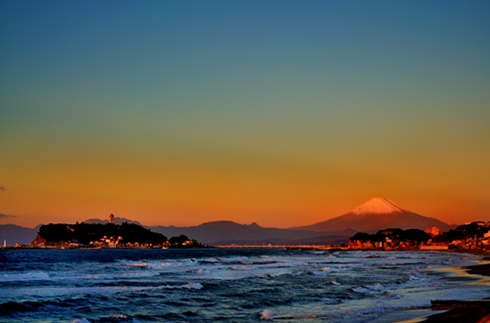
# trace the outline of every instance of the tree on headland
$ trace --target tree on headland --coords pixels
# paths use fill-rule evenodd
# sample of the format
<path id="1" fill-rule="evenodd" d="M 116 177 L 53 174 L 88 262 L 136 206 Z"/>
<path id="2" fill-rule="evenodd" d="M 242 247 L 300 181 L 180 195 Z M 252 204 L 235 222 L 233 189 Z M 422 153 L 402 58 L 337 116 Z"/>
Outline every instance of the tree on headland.
<path id="1" fill-rule="evenodd" d="M 155 245 L 164 244 L 168 239 L 162 234 L 152 232 L 147 229 L 135 224 L 124 223 L 121 225 L 117 225 L 109 223 L 105 224 L 78 223 L 76 224 L 50 224 L 41 226 L 36 240 L 43 241 L 48 244 L 65 244 L 69 243 L 83 245 L 89 245 L 105 239 L 119 240 L 123 244 L 132 244 L 136 243 L 141 244 Z"/>
<path id="2" fill-rule="evenodd" d="M 489 232 L 490 229 L 483 222 L 474 222 L 467 224 L 461 225 L 452 230 L 447 231 L 443 235 L 443 239 L 446 241 L 462 240 L 464 239 L 473 238 L 475 239 L 484 237 L 485 234 Z"/>
<path id="3" fill-rule="evenodd" d="M 189 239 L 186 235 L 181 235 L 179 236 L 170 238 L 169 240 L 169 244 L 174 247 L 181 248 L 193 248 L 202 246 L 197 241 L 193 239 Z"/>
<path id="4" fill-rule="evenodd" d="M 389 229 L 380 230 L 375 234 L 370 234 L 363 232 L 357 233 L 349 239 L 349 246 L 353 248 L 369 249 L 380 248 L 387 248 L 391 249 L 402 248 L 411 248 L 419 246 L 422 243 L 426 242 L 430 239 L 430 235 L 423 231 L 418 229 L 413 229 L 403 230 L 399 228 L 387 228 Z"/>
<path id="5" fill-rule="evenodd" d="M 173 237 L 169 240 L 165 236 L 133 223 L 124 222 L 120 225 L 111 223 L 102 224 L 98 223 L 55 224 L 50 224 L 41 226 L 37 237 L 31 244 L 31 246 L 74 247 L 81 246 L 104 247 L 139 247 L 166 248 L 170 247 L 175 248 L 191 248 L 208 247 L 184 235 Z"/>
<path id="6" fill-rule="evenodd" d="M 374 234 L 363 233 L 361 232 L 357 233 L 349 239 L 349 246 L 354 249 L 373 249 L 377 248 L 382 249 L 409 249 L 423 245 L 432 246 L 445 246 L 446 248 L 460 250 L 478 250 L 485 249 L 490 250 L 490 222 L 478 221 L 462 225 L 443 233 L 439 230 L 434 230 L 434 228 L 429 228 L 425 231 L 417 229 L 411 229 L 403 230 L 395 228 L 381 230 Z M 438 231 L 438 234 L 430 234 Z"/>

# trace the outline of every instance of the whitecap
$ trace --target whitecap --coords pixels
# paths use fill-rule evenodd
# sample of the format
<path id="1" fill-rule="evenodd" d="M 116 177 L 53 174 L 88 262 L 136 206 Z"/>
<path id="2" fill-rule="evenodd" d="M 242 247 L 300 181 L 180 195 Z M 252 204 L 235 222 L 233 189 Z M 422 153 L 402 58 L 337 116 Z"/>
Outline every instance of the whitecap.
<path id="1" fill-rule="evenodd" d="M 357 293 L 364 294 L 369 293 L 369 289 L 367 287 L 363 286 L 359 286 L 351 288 L 351 290 Z"/>
<path id="2" fill-rule="evenodd" d="M 204 288 L 204 286 L 202 284 L 198 283 L 191 282 L 187 284 L 182 286 L 182 288 L 191 289 L 199 290 Z"/>
<path id="3" fill-rule="evenodd" d="M 190 282 L 184 285 L 168 285 L 162 286 L 159 288 L 168 289 L 190 289 L 199 290 L 204 288 L 204 286 L 203 285 L 199 283 Z"/>
<path id="4" fill-rule="evenodd" d="M 218 258 L 221 262 L 226 263 L 244 263 L 248 262 L 249 258 L 244 256 L 242 257 L 238 256 L 240 257 L 234 257 Z"/>
<path id="5" fill-rule="evenodd" d="M 50 275 L 48 273 L 44 272 L 27 272 L 29 273 L 9 274 L 5 274 L 0 276 L 0 281 L 12 282 L 13 281 L 37 280 L 48 280 L 50 279 Z"/>
<path id="6" fill-rule="evenodd" d="M 309 251 L 310 254 L 318 255 L 322 255 L 325 254 L 325 251 L 317 250 L 312 250 L 314 251 Z"/>
<path id="7" fill-rule="evenodd" d="M 369 289 L 374 290 L 381 291 L 379 290 L 384 290 L 385 288 L 382 284 L 378 283 L 375 283 L 375 284 L 367 286 Z"/>

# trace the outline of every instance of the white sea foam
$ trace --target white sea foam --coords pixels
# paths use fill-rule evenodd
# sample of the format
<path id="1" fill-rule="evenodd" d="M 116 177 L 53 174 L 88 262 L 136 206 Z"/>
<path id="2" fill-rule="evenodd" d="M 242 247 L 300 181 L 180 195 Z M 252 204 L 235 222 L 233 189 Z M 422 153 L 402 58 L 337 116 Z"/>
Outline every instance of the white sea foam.
<path id="1" fill-rule="evenodd" d="M 204 287 L 201 283 L 189 282 L 189 283 L 182 285 L 165 285 L 160 287 L 160 288 L 172 290 L 175 289 L 181 289 L 200 290 L 204 288 Z M 146 288 L 149 289 L 154 289 L 152 288 Z"/>
<path id="2" fill-rule="evenodd" d="M 385 288 L 382 284 L 378 283 L 375 283 L 375 284 L 367 286 L 369 289 L 378 291 L 383 290 L 385 290 Z"/>
<path id="3" fill-rule="evenodd" d="M 241 263 L 246 263 L 249 261 L 249 257 L 248 257 L 242 256 L 244 257 L 233 257 L 219 258 L 220 261 L 224 263 L 236 263 L 234 262 Z"/>
<path id="4" fill-rule="evenodd" d="M 312 250 L 314 251 L 309 251 L 310 254 L 321 255 L 325 254 L 325 251 L 317 250 Z"/>
<path id="5" fill-rule="evenodd" d="M 245 313 L 264 320 L 291 320 L 318 317 L 332 322 L 357 321 L 382 321 L 377 319 L 386 313 L 409 307 L 428 307 L 430 299 L 458 298 L 465 299 L 487 297 L 488 288 L 475 279 L 474 283 L 468 283 L 470 277 L 450 276 L 438 268 L 459 265 L 463 262 L 458 254 L 439 253 L 432 255 L 421 253 L 340 252 L 334 256 L 329 253 L 288 252 L 264 251 L 264 255 L 257 251 L 198 251 L 176 251 L 177 258 L 167 254 L 159 259 L 152 254 L 138 259 L 131 255 L 131 260 L 76 262 L 61 262 L 57 265 L 50 263 L 28 272 L 0 271 L 0 289 L 6 301 L 27 300 L 46 300 L 55 304 L 66 299 L 76 299 L 73 306 L 91 306 L 94 316 L 110 319 L 114 313 L 124 313 L 131 320 L 139 310 L 126 304 L 149 304 L 144 315 L 159 317 L 162 312 L 159 306 L 170 306 L 174 314 L 190 313 L 193 321 L 213 321 L 213 315 L 233 321 L 238 320 Z M 302 294 L 303 290 L 313 297 L 304 302 L 292 302 L 288 299 Z M 98 303 L 102 309 L 114 305 L 115 312 L 107 313 L 97 309 Z M 193 311 L 191 307 L 203 305 L 209 306 L 207 310 Z M 269 303 L 270 294 L 260 291 L 272 291 L 276 299 Z M 21 285 L 15 280 L 33 280 Z M 237 313 L 230 310 L 231 306 L 241 309 Z M 256 304 L 264 304 L 262 309 L 257 311 Z M 425 266 L 421 262 L 425 256 L 428 260 Z M 241 296 L 234 297 L 235 288 Z M 75 323 L 87 323 L 84 318 Z M 426 265 L 433 265 L 434 269 L 427 269 Z M 184 294 L 193 294 L 182 300 Z M 451 257 L 456 259 L 451 262 L 446 261 Z M 467 262 L 477 257 L 470 256 Z M 347 294 L 352 297 L 339 297 Z"/>
<path id="6" fill-rule="evenodd" d="M 364 294 L 368 293 L 370 292 L 369 288 L 362 286 L 359 286 L 351 288 L 351 290 L 357 293 Z"/>
<path id="7" fill-rule="evenodd" d="M 122 279 L 124 280 L 129 279 L 148 278 L 160 275 L 156 272 L 142 272 L 138 271 L 136 272 L 127 272 L 112 274 L 94 274 L 79 276 L 76 277 L 76 279 L 88 280 L 105 281 L 119 280 Z"/>
<path id="8" fill-rule="evenodd" d="M 191 282 L 186 285 L 183 285 L 182 288 L 198 290 L 202 289 L 205 287 L 202 284 L 198 283 Z"/>
<path id="9" fill-rule="evenodd" d="M 10 273 L 0 274 L 0 281 L 9 282 L 17 281 L 38 280 L 48 280 L 50 279 L 50 275 L 48 273 L 44 272 L 29 272 L 25 273 L 20 273 L 12 274 Z"/>

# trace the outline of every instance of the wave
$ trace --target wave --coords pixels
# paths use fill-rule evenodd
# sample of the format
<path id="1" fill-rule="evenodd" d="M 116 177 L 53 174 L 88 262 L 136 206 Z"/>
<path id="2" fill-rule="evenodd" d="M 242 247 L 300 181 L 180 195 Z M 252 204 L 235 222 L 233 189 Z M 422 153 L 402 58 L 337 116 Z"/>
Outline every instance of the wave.
<path id="1" fill-rule="evenodd" d="M 365 294 L 370 292 L 369 288 L 362 286 L 358 286 L 356 287 L 350 288 L 351 291 L 362 294 Z"/>
<path id="2" fill-rule="evenodd" d="M 89 319 L 83 318 L 81 319 L 76 319 L 70 322 L 71 323 L 91 323 L 91 321 L 87 320 Z"/>
<path id="3" fill-rule="evenodd" d="M 20 301 L 11 301 L 0 303 L 0 315 L 10 315 L 21 312 L 25 312 L 36 311 L 41 309 L 46 306 L 55 307 L 64 307 L 77 305 L 87 301 L 87 297 L 73 297 L 71 298 L 47 299 L 43 301 L 34 301 L 30 300 Z"/>
<path id="4" fill-rule="evenodd" d="M 356 292 L 356 293 L 365 294 L 374 291 L 383 291 L 385 290 L 385 286 L 379 283 L 375 283 L 371 285 L 366 285 L 358 286 L 350 288 L 350 290 Z"/>
<path id="5" fill-rule="evenodd" d="M 182 285 L 167 285 L 159 287 L 159 288 L 166 289 L 183 289 L 196 290 L 200 290 L 204 288 L 204 287 L 201 283 L 189 282 L 189 283 Z"/>
<path id="6" fill-rule="evenodd" d="M 149 264 L 145 263 L 141 263 L 137 262 L 135 263 L 121 263 L 122 266 L 137 268 L 148 268 L 149 266 Z"/>
<path id="7" fill-rule="evenodd" d="M 0 303 L 0 320 L 13 314 L 30 322 L 40 317 L 48 321 L 64 321 L 73 323 L 131 321 L 253 321 L 258 319 L 280 321 L 299 321 L 306 318 L 335 322 L 375 320 L 386 312 L 394 311 L 405 306 L 423 306 L 429 299 L 449 295 L 466 299 L 484 294 L 477 291 L 477 284 L 471 284 L 458 277 L 453 278 L 436 270 L 453 258 L 451 265 L 459 265 L 462 261 L 458 254 L 436 253 L 422 265 L 425 256 L 414 258 L 412 254 L 339 252 L 335 255 L 295 251 L 256 250 L 158 251 L 116 251 L 117 256 L 111 256 L 111 251 L 99 256 L 113 257 L 113 262 L 78 261 L 74 255 L 65 260 L 63 251 L 55 254 L 62 259 L 58 262 L 31 262 L 27 259 L 13 262 L 18 267 L 34 269 L 0 271 L 0 291 L 4 303 Z M 83 256 L 86 252 L 79 250 L 70 254 Z M 50 251 L 40 250 L 32 252 L 44 255 Z M 431 264 L 435 269 L 426 269 Z M 13 268 L 9 264 L 4 268 Z"/>
<path id="8" fill-rule="evenodd" d="M 122 314 L 118 314 L 116 315 L 108 316 L 104 316 L 94 320 L 90 320 L 86 318 L 72 320 L 70 323 L 82 323 L 103 322 L 129 322 L 134 321 L 132 317 Z"/>
<path id="9" fill-rule="evenodd" d="M 28 272 L 24 273 L 20 273 L 10 274 L 5 273 L 0 275 L 0 281 L 3 282 L 26 281 L 37 280 L 47 280 L 51 279 L 49 273 L 43 272 Z"/>
<path id="10" fill-rule="evenodd" d="M 42 302 L 33 301 L 29 301 L 17 302 L 10 301 L 10 302 L 1 303 L 0 306 L 0 315 L 11 315 L 20 312 L 26 312 L 34 310 L 44 305 L 43 304 Z"/>

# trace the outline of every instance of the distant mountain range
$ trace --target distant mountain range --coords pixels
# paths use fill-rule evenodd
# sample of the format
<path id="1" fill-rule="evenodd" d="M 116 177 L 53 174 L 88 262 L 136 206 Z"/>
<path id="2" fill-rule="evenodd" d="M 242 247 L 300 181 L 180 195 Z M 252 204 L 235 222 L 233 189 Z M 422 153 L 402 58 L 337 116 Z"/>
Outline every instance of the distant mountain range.
<path id="1" fill-rule="evenodd" d="M 145 226 L 154 232 L 161 233 L 169 238 L 181 235 L 185 235 L 202 243 L 213 245 L 248 244 L 338 244 L 347 242 L 349 237 L 358 232 L 375 232 L 382 229 L 391 228 L 397 228 L 406 229 L 415 228 L 423 230 L 434 225 L 445 231 L 454 227 L 436 219 L 420 215 L 399 206 L 390 200 L 383 198 L 374 198 L 345 214 L 325 221 L 306 226 L 285 229 L 275 228 L 265 228 L 255 223 L 249 225 L 236 223 L 231 221 L 221 221 L 209 222 L 194 226 L 183 227 L 169 226 Z M 9 246 L 16 242 L 23 244 L 28 244 L 36 237 L 39 226 L 33 229 L 26 228 L 13 225 L 0 225 L 0 244 L 5 238 Z M 137 221 L 116 217 L 113 223 L 120 224 L 125 222 L 143 225 Z M 108 220 L 90 219 L 84 223 L 108 223 Z"/>
<path id="2" fill-rule="evenodd" d="M 11 224 L 0 225 L 0 246 L 3 246 L 5 240 L 8 246 L 12 246 L 16 242 L 26 245 L 30 244 L 34 240 L 37 235 L 40 225 L 34 228 L 27 228 Z"/>
<path id="3" fill-rule="evenodd" d="M 357 232 L 372 232 L 387 228 L 394 228 L 409 229 L 411 228 L 423 230 L 434 225 L 438 227 L 443 231 L 446 231 L 453 227 L 437 219 L 420 215 L 406 209 L 402 208 L 390 200 L 383 198 L 374 198 L 345 214 L 331 219 L 310 225 L 296 228 L 298 229 L 321 232 L 328 231 L 335 231 L 347 229 L 351 229 Z"/>
<path id="4" fill-rule="evenodd" d="M 184 227 L 166 226 L 144 226 L 153 232 L 160 233 L 169 238 L 184 235 L 190 238 L 209 245 L 252 244 L 334 244 L 346 243 L 355 232 L 351 230 L 345 230 L 337 232 L 320 232 L 291 229 L 267 228 L 262 227 L 255 223 L 249 225 L 241 224 L 230 221 L 218 221 L 204 223 L 197 226 Z M 11 246 L 16 242 L 23 244 L 30 244 L 35 238 L 38 232 L 38 228 L 32 229 L 21 227 L 14 225 L 0 225 L 0 239 L 7 239 L 7 245 Z M 113 223 L 120 224 L 124 222 L 139 224 L 139 222 L 126 219 L 115 218 Z M 107 224 L 108 220 L 90 219 L 84 223 L 96 223 Z"/>
<path id="5" fill-rule="evenodd" d="M 337 244 L 346 242 L 355 232 L 351 230 L 339 230 L 339 232 L 318 232 L 303 230 L 271 228 L 264 228 L 255 223 L 248 225 L 240 224 L 230 221 L 218 221 L 214 222 L 209 222 L 196 226 L 186 227 L 162 226 L 150 227 L 154 231 L 169 236 L 173 236 L 183 234 L 193 238 L 203 243 L 214 245 L 245 244 Z"/>

